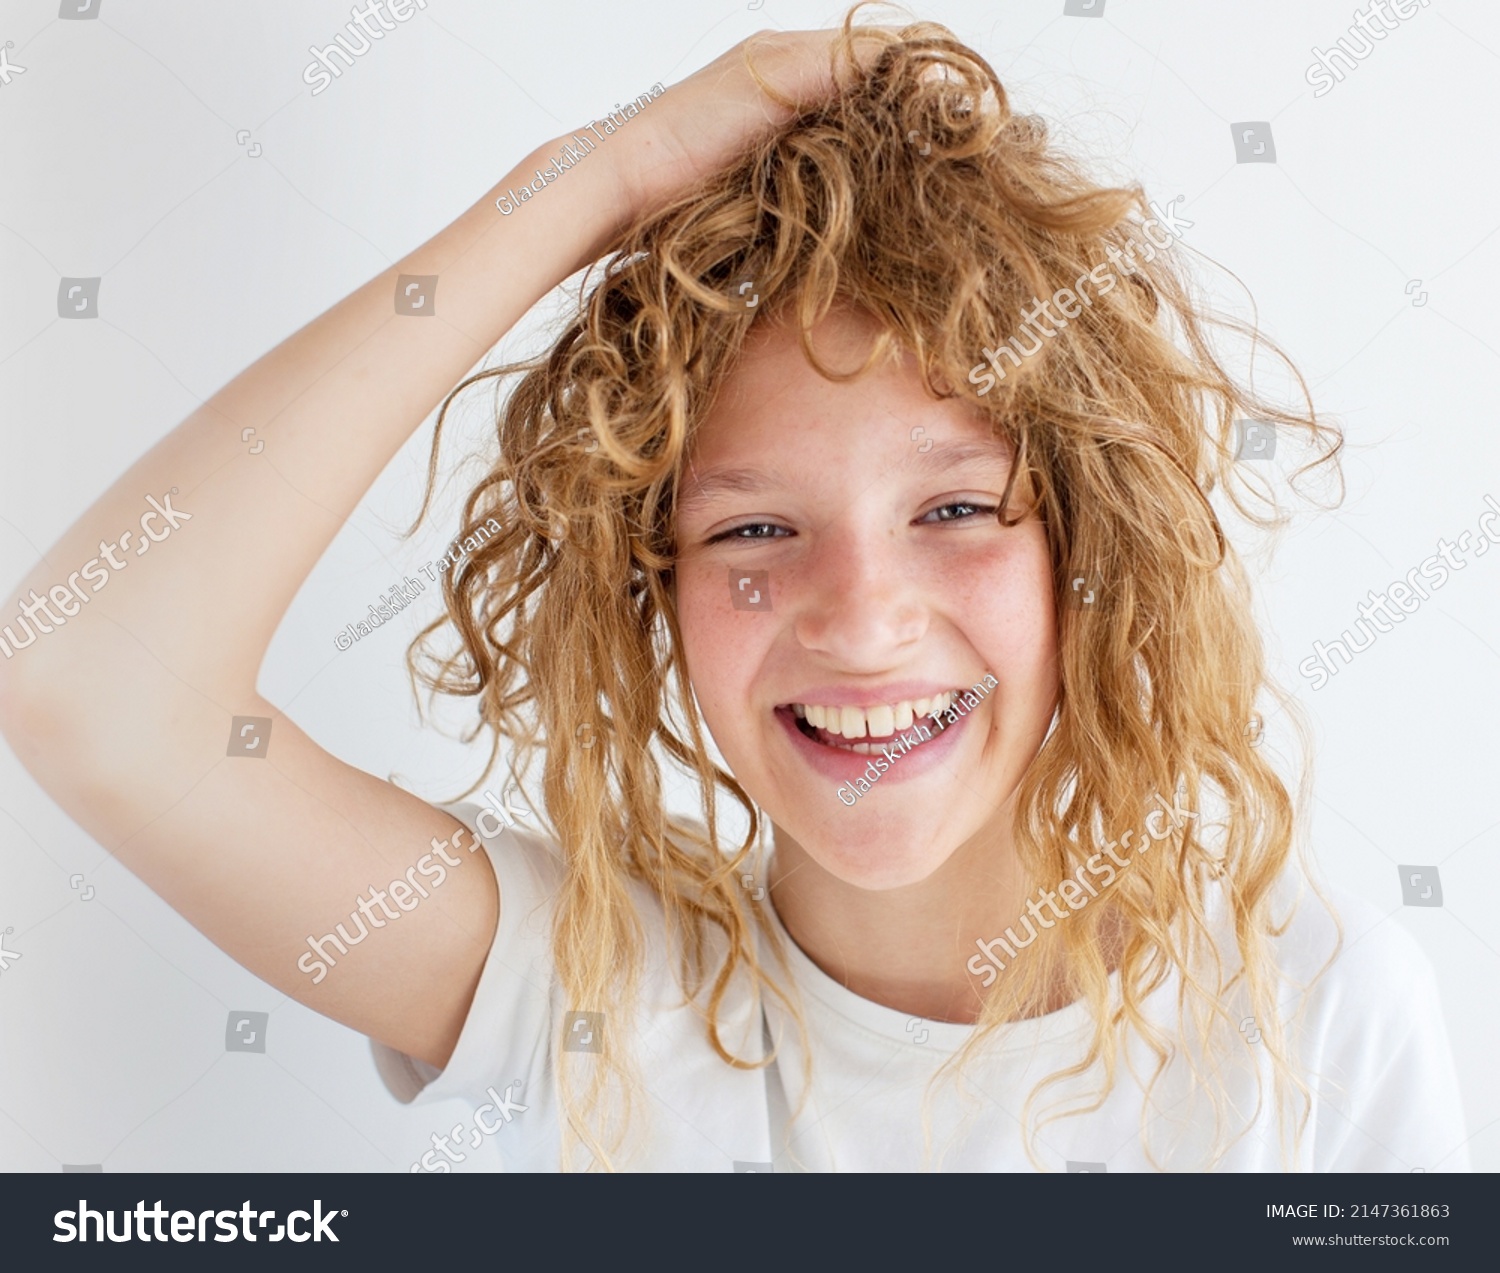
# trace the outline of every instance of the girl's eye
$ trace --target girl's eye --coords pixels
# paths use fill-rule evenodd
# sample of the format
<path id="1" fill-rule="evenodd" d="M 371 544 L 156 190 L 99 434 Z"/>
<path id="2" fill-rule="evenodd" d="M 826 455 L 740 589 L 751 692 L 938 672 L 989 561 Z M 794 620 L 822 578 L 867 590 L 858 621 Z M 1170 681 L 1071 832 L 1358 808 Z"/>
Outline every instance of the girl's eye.
<path id="1" fill-rule="evenodd" d="M 707 542 L 711 545 L 727 540 L 752 541 L 772 538 L 778 532 L 786 533 L 782 528 L 769 523 L 750 523 L 720 532 L 711 537 Z"/>
<path id="2" fill-rule="evenodd" d="M 937 514 L 936 521 L 940 523 L 966 520 L 977 515 L 994 516 L 999 512 L 998 506 L 991 506 L 965 501 L 960 501 L 937 507 L 919 521 L 926 522 Z"/>

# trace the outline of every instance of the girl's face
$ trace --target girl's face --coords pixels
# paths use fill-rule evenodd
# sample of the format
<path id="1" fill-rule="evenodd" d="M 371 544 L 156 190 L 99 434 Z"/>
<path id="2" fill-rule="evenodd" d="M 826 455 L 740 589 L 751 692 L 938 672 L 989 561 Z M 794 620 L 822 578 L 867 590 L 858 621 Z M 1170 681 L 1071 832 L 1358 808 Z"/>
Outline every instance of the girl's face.
<path id="1" fill-rule="evenodd" d="M 1007 530 L 997 518 L 1011 463 L 1010 451 L 966 405 L 929 398 L 910 359 L 840 384 L 821 378 L 803 358 L 794 330 L 762 323 L 696 437 L 679 499 L 676 601 L 690 679 L 706 724 L 732 772 L 778 829 L 778 852 L 788 841 L 834 878 L 864 889 L 890 889 L 925 880 L 971 839 L 982 852 L 1010 841 L 1002 810 L 1047 733 L 1058 694 L 1053 582 L 1044 527 L 1035 517 Z M 837 310 L 815 330 L 815 347 L 827 367 L 850 371 L 862 363 L 875 329 L 867 319 Z M 984 684 L 994 683 L 975 708 L 942 729 L 917 711 L 941 695 Z M 1019 487 L 1012 507 L 1026 506 Z"/>

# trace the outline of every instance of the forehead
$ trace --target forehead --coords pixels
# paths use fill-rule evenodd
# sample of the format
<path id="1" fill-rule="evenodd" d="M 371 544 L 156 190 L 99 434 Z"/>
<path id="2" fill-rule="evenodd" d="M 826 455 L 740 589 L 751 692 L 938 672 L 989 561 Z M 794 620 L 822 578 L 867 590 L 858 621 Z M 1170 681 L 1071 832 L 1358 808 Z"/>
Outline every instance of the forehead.
<path id="1" fill-rule="evenodd" d="M 904 468 L 910 460 L 919 471 L 960 463 L 987 460 L 1002 465 L 1010 460 L 1011 448 L 986 419 L 960 398 L 935 399 L 923 383 L 915 358 L 908 353 L 874 355 L 881 329 L 868 315 L 836 308 L 811 330 L 811 345 L 820 365 L 836 378 L 825 377 L 806 359 L 795 325 L 765 319 L 749 333 L 742 355 L 693 434 L 683 478 L 683 498 L 727 491 L 749 492 L 758 485 L 755 471 L 794 471 L 808 464 L 845 467 L 899 459 Z"/>
<path id="2" fill-rule="evenodd" d="M 765 400 L 792 397 L 829 398 L 827 390 L 841 383 L 877 392 L 884 396 L 922 396 L 914 360 L 903 353 L 896 361 L 890 352 L 876 353 L 884 331 L 869 314 L 843 306 L 834 308 L 811 328 L 807 338 L 820 366 L 841 379 L 829 380 L 812 365 L 802 347 L 801 334 L 794 321 L 784 315 L 767 315 L 748 331 L 740 356 L 723 385 L 718 401 L 740 415 Z"/>

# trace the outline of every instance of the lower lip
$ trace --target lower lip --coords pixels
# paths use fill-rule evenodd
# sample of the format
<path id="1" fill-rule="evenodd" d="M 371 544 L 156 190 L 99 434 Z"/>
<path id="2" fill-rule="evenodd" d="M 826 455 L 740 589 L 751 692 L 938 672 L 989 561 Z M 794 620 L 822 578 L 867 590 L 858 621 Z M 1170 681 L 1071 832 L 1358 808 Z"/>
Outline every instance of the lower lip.
<path id="1" fill-rule="evenodd" d="M 802 733 L 790 707 L 781 707 L 773 711 L 795 747 L 811 767 L 821 774 L 842 784 L 852 784 L 856 777 L 868 778 L 868 766 L 876 757 L 885 758 L 881 751 L 866 755 L 825 745 L 814 741 Z M 919 718 L 932 732 L 932 739 L 903 754 L 899 749 L 900 733 L 885 745 L 896 759 L 872 786 L 882 786 L 920 777 L 945 761 L 957 745 L 957 737 L 966 723 L 967 716 L 959 716 L 958 721 L 939 730 L 932 726 L 928 717 Z M 916 737 L 917 721 L 903 733 L 909 737 Z"/>

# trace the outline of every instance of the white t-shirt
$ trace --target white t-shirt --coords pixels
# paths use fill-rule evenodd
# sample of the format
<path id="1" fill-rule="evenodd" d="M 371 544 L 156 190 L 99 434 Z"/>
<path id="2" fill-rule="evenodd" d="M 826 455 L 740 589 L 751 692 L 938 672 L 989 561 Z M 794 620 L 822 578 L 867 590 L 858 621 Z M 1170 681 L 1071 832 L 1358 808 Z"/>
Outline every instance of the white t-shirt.
<path id="1" fill-rule="evenodd" d="M 763 1069 L 735 1069 L 720 1059 L 678 984 L 660 902 L 644 884 L 632 886 L 647 941 L 638 1017 L 631 1045 L 644 1089 L 630 1126 L 641 1129 L 621 1169 L 671 1171 L 901 1171 L 906 1170 L 1035 1171 L 1022 1143 L 1022 1105 L 1037 1082 L 1085 1055 L 1093 1025 L 1082 1001 L 1049 1015 L 1008 1025 L 962 1068 L 959 1084 L 939 1079 L 926 1106 L 931 1153 L 924 1159 L 924 1097 L 935 1069 L 966 1042 L 972 1026 L 919 1020 L 857 996 L 825 974 L 785 939 L 812 1055 L 811 1091 L 795 1119 L 803 1082 L 802 1044 L 793 1019 L 771 996 L 758 1007 L 746 981 L 731 987 L 721 1014 L 721 1037 L 739 1057 L 761 1057 L 770 1040 L 780 1040 L 780 1055 Z M 1345 950 L 1312 989 L 1295 1043 L 1314 1099 L 1295 1171 L 1468 1171 L 1470 1162 L 1451 1052 L 1432 969 L 1414 939 L 1364 901 L 1333 893 L 1345 930 Z M 494 1143 L 507 1171 L 559 1171 L 561 1149 L 553 1055 L 570 1039 L 564 1064 L 591 1065 L 592 1033 L 615 1025 L 609 1006 L 564 1004 L 550 953 L 550 903 L 562 870 L 556 846 L 532 831 L 503 828 L 483 841 L 501 886 L 501 918 L 466 1023 L 444 1072 L 375 1043 L 376 1067 L 401 1102 L 460 1098 L 475 1107 L 475 1118 L 452 1139 L 453 1146 Z M 1155 1062 L 1134 1037 L 1112 1090 L 1100 1109 L 1047 1123 L 1033 1143 L 1045 1171 L 1155 1171 L 1140 1139 L 1145 1086 Z M 1219 1171 L 1283 1171 L 1270 1068 L 1250 1023 L 1226 1064 L 1235 1131 L 1256 1108 L 1255 1065 L 1264 1079 L 1260 1113 L 1220 1163 Z M 1151 1143 L 1157 1163 L 1167 1170 L 1200 1170 L 1213 1116 L 1205 1095 L 1179 1060 L 1158 1082 L 1152 1098 Z M 1274 949 L 1292 987 L 1283 998 L 1287 1013 L 1334 947 L 1334 922 L 1310 892 Z M 1170 1036 L 1177 1036 L 1177 981 L 1173 977 L 1146 1001 L 1147 1016 Z M 1042 1111 L 1097 1091 L 1097 1072 L 1046 1092 Z M 446 1153 L 433 1150 L 414 1169 L 449 1170 Z M 472 805 L 452 810 L 476 832 Z M 1224 947 L 1226 967 L 1238 967 L 1232 940 Z M 574 1007 L 603 1015 L 578 1019 Z"/>

